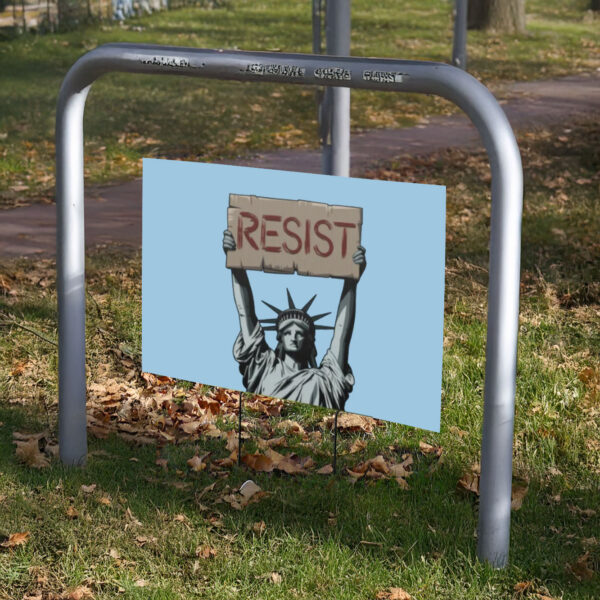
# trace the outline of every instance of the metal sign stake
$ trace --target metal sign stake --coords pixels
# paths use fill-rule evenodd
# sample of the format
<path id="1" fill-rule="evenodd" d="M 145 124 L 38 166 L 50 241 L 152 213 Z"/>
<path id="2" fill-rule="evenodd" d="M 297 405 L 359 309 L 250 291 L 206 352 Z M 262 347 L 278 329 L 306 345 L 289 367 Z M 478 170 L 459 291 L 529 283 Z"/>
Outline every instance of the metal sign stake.
<path id="1" fill-rule="evenodd" d="M 85 101 L 91 85 L 101 75 L 111 72 L 175 75 L 243 81 L 260 81 L 431 94 L 439 95 L 455 103 L 467 114 L 478 130 L 489 156 L 492 175 L 492 194 L 486 360 L 481 468 L 478 557 L 499 568 L 507 565 L 509 544 L 514 410 L 519 298 L 522 197 L 522 165 L 515 138 L 506 116 L 490 91 L 466 72 L 447 64 L 413 61 L 163 47 L 155 45 L 109 44 L 97 48 L 81 57 L 67 73 L 59 94 L 56 123 L 57 230 L 57 282 L 59 327 L 59 431 L 61 460 L 68 465 L 85 464 L 87 451 L 86 428 L 84 219 L 83 118 Z"/>

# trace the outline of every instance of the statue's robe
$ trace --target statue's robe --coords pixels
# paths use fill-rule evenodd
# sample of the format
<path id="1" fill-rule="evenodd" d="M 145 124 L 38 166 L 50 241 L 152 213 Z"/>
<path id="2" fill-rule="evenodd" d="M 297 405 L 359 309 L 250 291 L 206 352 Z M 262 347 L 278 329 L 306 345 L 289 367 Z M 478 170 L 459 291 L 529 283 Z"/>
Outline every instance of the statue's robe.
<path id="1" fill-rule="evenodd" d="M 293 370 L 285 364 L 267 344 L 262 326 L 258 322 L 247 345 L 244 342 L 241 331 L 234 344 L 233 355 L 238 362 L 244 385 L 248 392 L 285 399 L 298 401 L 307 404 L 322 406 L 334 409 L 343 409 L 346 401 L 354 385 L 354 378 L 350 366 L 344 373 L 329 349 L 325 355 L 319 367 Z"/>

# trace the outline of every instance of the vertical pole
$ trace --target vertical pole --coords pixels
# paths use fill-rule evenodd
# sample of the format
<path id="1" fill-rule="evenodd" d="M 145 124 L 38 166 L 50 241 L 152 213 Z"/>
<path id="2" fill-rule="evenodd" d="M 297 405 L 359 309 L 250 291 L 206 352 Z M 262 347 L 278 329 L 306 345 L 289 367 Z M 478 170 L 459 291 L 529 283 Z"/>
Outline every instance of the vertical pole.
<path id="1" fill-rule="evenodd" d="M 313 43 L 312 48 L 313 54 L 321 54 L 321 38 L 322 34 L 321 29 L 321 0 L 312 0 L 312 23 Z"/>
<path id="2" fill-rule="evenodd" d="M 21 4 L 22 8 L 23 31 L 23 33 L 26 33 L 27 29 L 26 15 L 26 11 L 25 0 L 22 0 Z"/>
<path id="3" fill-rule="evenodd" d="M 338 420 L 339 410 L 335 412 L 334 423 L 334 443 L 333 464 L 332 463 L 333 470 L 333 474 L 337 474 L 337 442 L 338 424 Z"/>
<path id="4" fill-rule="evenodd" d="M 335 87 L 328 90 L 331 96 L 331 160 L 328 166 L 324 161 L 324 166 L 331 168 L 324 173 L 342 176 L 349 176 L 350 170 L 350 88 Z M 350 56 L 351 16 L 350 0 L 327 0 L 326 15 L 326 36 L 327 54 L 338 56 Z"/>
<path id="5" fill-rule="evenodd" d="M 56 126 L 57 245 L 57 281 L 59 352 L 59 445 L 61 462 L 67 465 L 85 465 L 87 453 L 86 415 L 85 328 L 85 261 L 84 238 L 84 164 L 83 141 L 83 113 L 89 86 L 76 93 L 63 97 L 64 83 L 58 103 Z"/>
<path id="6" fill-rule="evenodd" d="M 242 393 L 240 390 L 239 395 L 238 420 L 238 463 L 237 461 L 238 466 L 241 466 L 241 458 L 242 436 Z"/>
<path id="7" fill-rule="evenodd" d="M 467 51 L 466 47 L 467 37 L 467 18 L 468 0 L 455 0 L 454 19 L 454 33 L 452 57 L 452 64 L 464 70 L 467 68 Z"/>
<path id="8" fill-rule="evenodd" d="M 495 117 L 491 110 L 497 108 L 488 104 L 481 107 L 481 112 L 494 124 L 489 133 L 482 132 L 490 158 L 492 177 L 492 197 L 490 227 L 490 245 L 487 330 L 481 463 L 480 498 L 477 556 L 498 568 L 507 566 L 509 552 L 514 420 L 516 381 L 520 275 L 520 252 L 522 205 L 522 167 L 517 145 L 507 120 L 500 109 Z"/>

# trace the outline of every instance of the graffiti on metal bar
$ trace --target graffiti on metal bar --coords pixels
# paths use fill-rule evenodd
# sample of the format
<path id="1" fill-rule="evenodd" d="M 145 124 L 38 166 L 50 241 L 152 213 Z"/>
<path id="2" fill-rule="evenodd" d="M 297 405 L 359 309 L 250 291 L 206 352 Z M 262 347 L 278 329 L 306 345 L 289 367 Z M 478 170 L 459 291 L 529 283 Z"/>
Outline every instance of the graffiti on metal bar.
<path id="1" fill-rule="evenodd" d="M 153 56 L 151 57 L 141 57 L 139 61 L 143 64 L 160 66 L 164 67 L 185 68 L 200 68 L 204 67 L 204 63 L 197 65 L 192 65 L 188 59 L 183 57 L 163 56 Z"/>
<path id="2" fill-rule="evenodd" d="M 317 79 L 351 81 L 351 71 L 348 69 L 336 67 L 320 67 L 315 69 L 314 70 L 314 75 Z"/>
<path id="3" fill-rule="evenodd" d="M 363 80 L 367 81 L 371 81 L 379 83 L 402 83 L 406 74 L 400 72 L 393 71 L 363 70 Z"/>
<path id="4" fill-rule="evenodd" d="M 247 66 L 246 72 L 256 75 L 273 75 L 294 78 L 304 77 L 306 73 L 306 68 L 293 65 L 265 64 L 257 63 L 252 63 Z"/>

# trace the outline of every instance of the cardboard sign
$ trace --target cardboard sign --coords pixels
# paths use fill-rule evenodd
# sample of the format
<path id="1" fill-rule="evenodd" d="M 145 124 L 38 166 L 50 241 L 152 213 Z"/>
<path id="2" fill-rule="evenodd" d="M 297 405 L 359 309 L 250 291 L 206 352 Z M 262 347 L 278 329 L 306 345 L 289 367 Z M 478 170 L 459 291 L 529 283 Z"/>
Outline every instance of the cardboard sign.
<path id="1" fill-rule="evenodd" d="M 362 209 L 357 207 L 337 206 L 300 200 L 296 201 L 235 194 L 230 194 L 227 215 L 228 229 L 234 234 L 237 249 L 227 253 L 227 267 L 260 270 L 267 272 L 292 273 L 308 276 L 333 277 L 359 279 L 359 266 L 352 261 L 352 255 L 360 244 L 362 220 Z"/>
<path id="2" fill-rule="evenodd" d="M 442 380 L 445 256 L 445 189 L 440 186 L 340 177 L 231 166 L 151 159 L 144 159 L 142 278 L 142 370 L 160 375 L 351 412 L 439 431 Z"/>

